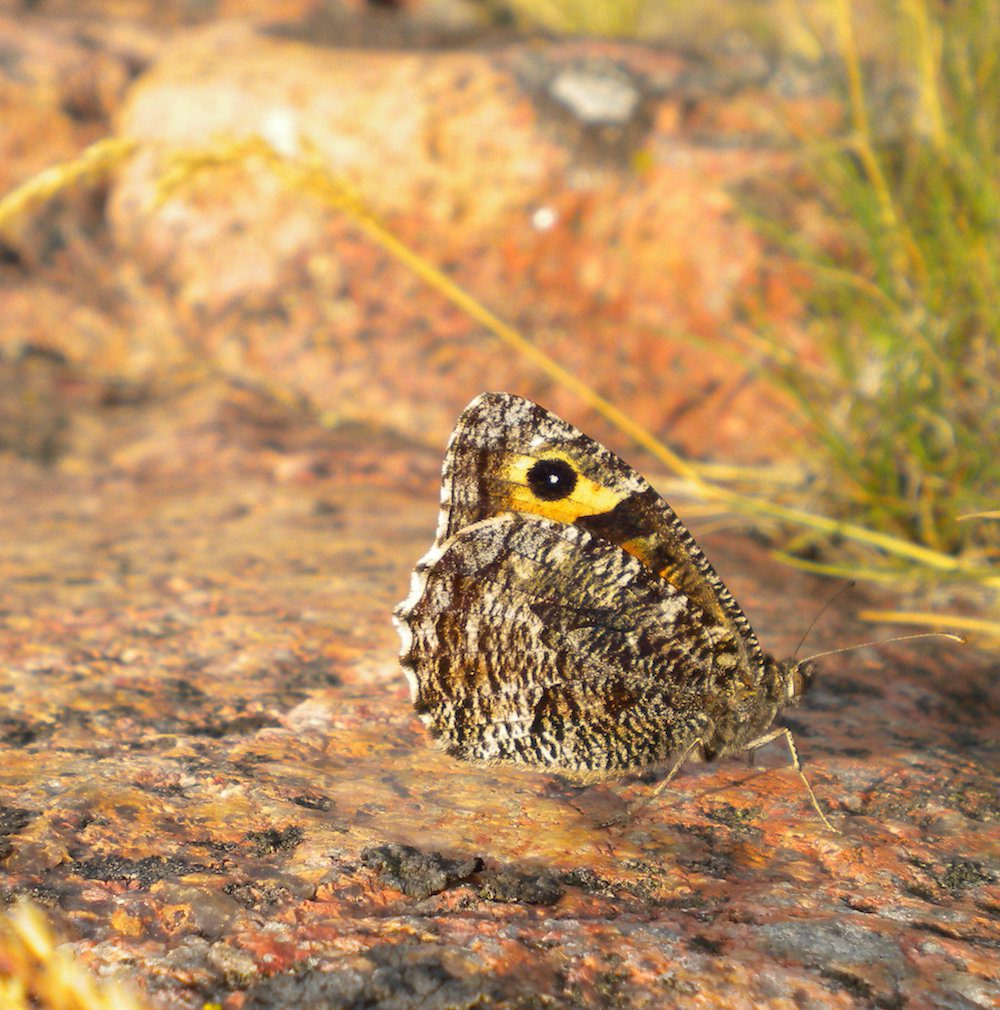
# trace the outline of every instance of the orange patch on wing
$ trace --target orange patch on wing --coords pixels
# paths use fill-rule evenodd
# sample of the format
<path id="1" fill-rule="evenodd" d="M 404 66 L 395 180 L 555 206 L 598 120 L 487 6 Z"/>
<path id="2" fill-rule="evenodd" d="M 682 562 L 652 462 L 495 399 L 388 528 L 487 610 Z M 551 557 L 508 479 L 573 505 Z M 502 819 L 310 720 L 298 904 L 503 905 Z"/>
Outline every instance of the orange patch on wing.
<path id="1" fill-rule="evenodd" d="M 636 537 L 621 544 L 622 548 L 634 556 L 650 569 L 655 569 L 655 542 L 646 537 Z M 679 577 L 679 567 L 674 565 L 668 565 L 656 571 L 659 577 L 677 588 L 682 589 Z"/>
<path id="2" fill-rule="evenodd" d="M 653 565 L 653 561 L 648 542 L 645 537 L 638 537 L 625 541 L 620 545 L 623 549 L 634 556 L 650 569 Z"/>

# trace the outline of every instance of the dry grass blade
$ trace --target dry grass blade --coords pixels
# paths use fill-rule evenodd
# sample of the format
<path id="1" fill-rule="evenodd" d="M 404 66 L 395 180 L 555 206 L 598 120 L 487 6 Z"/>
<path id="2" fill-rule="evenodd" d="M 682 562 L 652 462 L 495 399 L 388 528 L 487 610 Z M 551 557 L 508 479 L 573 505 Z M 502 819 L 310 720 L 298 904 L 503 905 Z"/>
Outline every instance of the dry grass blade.
<path id="1" fill-rule="evenodd" d="M 260 136 L 244 140 L 224 142 L 210 149 L 178 153 L 159 181 L 157 203 L 171 197 L 193 174 L 253 157 L 263 162 L 293 190 L 312 194 L 332 208 L 348 214 L 373 240 L 425 282 L 544 373 L 569 390 L 689 484 L 694 493 L 745 514 L 777 520 L 855 542 L 929 570 L 982 579 L 990 575 L 972 562 L 875 529 L 737 493 L 705 479 L 694 465 L 667 447 L 651 432 L 529 341 L 525 336 L 481 304 L 477 299 L 395 235 L 366 205 L 362 197 L 344 180 L 336 177 L 316 154 L 293 158 L 276 150 Z M 852 570 L 849 574 L 868 579 L 866 570 Z"/>
<path id="2" fill-rule="evenodd" d="M 0 238 L 9 241 L 16 240 L 17 233 L 27 219 L 41 206 L 66 189 L 80 185 L 93 185 L 104 179 L 130 158 L 137 148 L 136 142 L 127 138 L 109 137 L 96 142 L 88 147 L 75 159 L 51 167 L 35 175 L 0 199 Z"/>
<path id="3" fill-rule="evenodd" d="M 99 982 L 80 965 L 65 948 L 61 948 L 41 912 L 35 906 L 22 901 L 0 919 L 0 1005 L 5 1010 L 143 1010 L 143 1005 L 132 992 L 113 982 Z"/>
<path id="4" fill-rule="evenodd" d="M 295 192 L 309 193 L 354 220 L 375 242 L 438 292 L 548 376 L 575 395 L 689 484 L 694 494 L 746 515 L 773 520 L 866 546 L 883 557 L 904 560 L 911 568 L 889 566 L 874 568 L 814 565 L 813 570 L 833 574 L 892 581 L 919 569 L 977 579 L 991 585 L 998 583 L 996 573 L 969 559 L 879 529 L 746 495 L 708 480 L 700 469 L 662 443 L 655 435 L 536 346 L 394 234 L 391 229 L 379 221 L 349 184 L 332 174 L 320 157 L 306 147 L 302 157 L 291 157 L 281 153 L 259 136 L 244 140 L 223 142 L 209 149 L 178 152 L 160 178 L 154 203 L 163 202 L 199 172 L 252 159 L 260 160 Z M 122 138 L 108 138 L 91 146 L 75 161 L 46 170 L 0 201 L 0 234 L 18 224 L 36 206 L 71 184 L 104 177 L 134 154 L 136 143 Z M 897 227 L 890 196 L 881 201 L 884 217 Z M 907 246 L 905 229 L 900 229 L 900 245 Z M 857 124 L 867 131 L 867 122 L 861 115 Z M 287 403 L 289 396 L 273 390 L 277 397 Z"/>
<path id="5" fill-rule="evenodd" d="M 963 631 L 992 640 L 1000 645 L 1000 622 L 945 613 L 865 610 L 856 615 L 859 619 L 876 623 L 915 625 Z"/>
<path id="6" fill-rule="evenodd" d="M 647 0 L 589 0 L 583 3 L 578 0 L 510 0 L 508 5 L 520 21 L 529 26 L 536 26 L 561 34 L 614 37 L 632 37 L 636 35 Z"/>

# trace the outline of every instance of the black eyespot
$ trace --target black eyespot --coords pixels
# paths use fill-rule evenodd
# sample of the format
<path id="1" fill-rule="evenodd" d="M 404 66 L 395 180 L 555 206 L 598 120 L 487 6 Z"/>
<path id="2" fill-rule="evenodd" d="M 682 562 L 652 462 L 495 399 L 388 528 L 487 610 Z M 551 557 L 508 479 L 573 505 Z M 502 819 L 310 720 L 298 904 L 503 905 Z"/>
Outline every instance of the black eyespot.
<path id="1" fill-rule="evenodd" d="M 572 466 L 562 459 L 542 459 L 535 463 L 527 473 L 527 483 L 536 497 L 544 501 L 556 501 L 570 496 L 577 482 L 577 475 Z"/>

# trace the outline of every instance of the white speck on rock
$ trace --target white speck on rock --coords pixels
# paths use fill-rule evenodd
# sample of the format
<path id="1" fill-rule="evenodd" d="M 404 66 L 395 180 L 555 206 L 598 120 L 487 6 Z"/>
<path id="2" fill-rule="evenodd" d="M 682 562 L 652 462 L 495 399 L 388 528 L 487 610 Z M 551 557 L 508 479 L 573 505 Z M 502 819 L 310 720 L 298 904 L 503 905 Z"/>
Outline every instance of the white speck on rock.
<path id="1" fill-rule="evenodd" d="M 641 97 L 639 89 L 626 79 L 577 68 L 567 68 L 558 74 L 552 82 L 549 89 L 552 97 L 564 105 L 581 121 L 590 125 L 624 125 L 633 117 Z"/>

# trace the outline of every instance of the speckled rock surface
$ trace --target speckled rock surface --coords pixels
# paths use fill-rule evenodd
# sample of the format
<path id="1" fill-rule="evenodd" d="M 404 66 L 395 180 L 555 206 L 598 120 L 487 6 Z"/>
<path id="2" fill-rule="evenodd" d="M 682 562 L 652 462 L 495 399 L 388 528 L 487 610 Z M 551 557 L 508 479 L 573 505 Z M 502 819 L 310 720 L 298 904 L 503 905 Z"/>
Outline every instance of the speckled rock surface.
<path id="1" fill-rule="evenodd" d="M 827 659 L 809 704 L 789 719 L 818 795 L 844 834 L 824 830 L 780 747 L 767 748 L 757 770 L 735 761 L 689 768 L 667 794 L 619 829 L 594 826 L 649 786 L 640 782 L 578 790 L 545 775 L 464 767 L 433 749 L 410 708 L 388 617 L 433 529 L 437 456 L 364 428 L 326 435 L 250 393 L 206 386 L 115 408 L 79 405 L 72 422 L 89 433 L 85 447 L 67 449 L 57 469 L 4 457 L 0 607 L 0 819 L 3 899 L 25 894 L 42 904 L 93 969 L 136 977 L 157 1008 L 194 1008 L 213 1000 L 227 1007 L 702 1006 L 985 1007 L 996 1001 L 997 931 L 996 673 L 988 658 L 965 649 L 897 647 Z M 786 648 L 829 591 L 822 583 L 775 568 L 762 551 L 739 538 L 708 537 L 705 544 L 772 648 Z M 814 647 L 858 638 L 844 618 L 829 617 Z"/>

